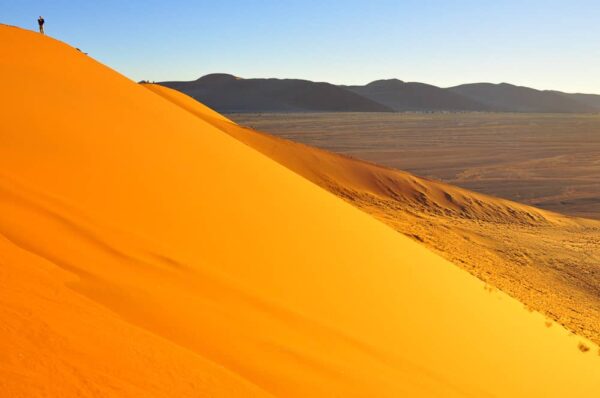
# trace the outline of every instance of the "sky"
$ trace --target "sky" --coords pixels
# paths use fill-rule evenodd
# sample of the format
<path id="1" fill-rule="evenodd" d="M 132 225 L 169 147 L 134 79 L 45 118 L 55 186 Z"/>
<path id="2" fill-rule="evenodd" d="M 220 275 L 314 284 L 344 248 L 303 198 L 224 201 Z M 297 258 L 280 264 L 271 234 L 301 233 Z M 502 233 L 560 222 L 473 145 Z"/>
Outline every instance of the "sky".
<path id="1" fill-rule="evenodd" d="M 75 46 L 134 80 L 192 80 L 209 73 L 229 73 L 246 78 L 259 77 L 298 78 L 342 84 L 364 84 L 376 79 L 397 78 L 406 81 L 420 81 L 444 87 L 473 82 L 506 82 L 542 89 L 553 89 L 570 92 L 600 93 L 600 1 L 582 0 L 499 0 L 495 1 L 449 0 L 336 0 L 299 1 L 293 0 L 194 0 L 138 0 L 50 1 L 0 0 L 0 22 L 29 29 L 37 29 L 37 16 L 44 15 L 47 34 Z"/>

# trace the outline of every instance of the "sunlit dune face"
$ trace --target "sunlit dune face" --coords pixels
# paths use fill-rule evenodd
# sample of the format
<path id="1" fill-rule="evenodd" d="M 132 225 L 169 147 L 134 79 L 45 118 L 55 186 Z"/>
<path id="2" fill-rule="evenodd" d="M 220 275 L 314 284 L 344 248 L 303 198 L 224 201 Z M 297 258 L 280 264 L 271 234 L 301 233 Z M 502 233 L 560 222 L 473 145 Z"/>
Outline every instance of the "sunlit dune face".
<path id="1" fill-rule="evenodd" d="M 560 326 L 545 328 L 545 318 L 500 292 L 486 292 L 483 283 L 447 261 L 224 132 L 225 118 L 207 109 L 135 84 L 72 48 L 54 40 L 14 28 L 0 27 L 3 45 L 0 67 L 4 76 L 0 157 L 0 312 L 4 323 L 0 330 L 0 391 L 2 396 L 126 396 L 137 397 L 196 396 L 377 397 L 595 396 L 600 393 L 600 361 L 595 344 L 570 334 Z"/>
<path id="2" fill-rule="evenodd" d="M 503 291 L 575 333 L 600 343 L 600 301 L 597 288 L 600 284 L 598 265 L 600 261 L 600 221 L 570 217 L 522 204 L 486 195 L 343 155 L 333 153 L 252 130 L 226 120 L 217 120 L 213 118 L 211 122 L 232 136 L 378 219 L 392 228 L 422 244 L 494 287 Z M 201 111 L 205 107 L 192 99 L 162 86 L 150 85 L 145 86 L 202 118 L 209 118 L 210 113 Z M 285 116 L 267 115 L 264 119 L 279 120 Z"/>

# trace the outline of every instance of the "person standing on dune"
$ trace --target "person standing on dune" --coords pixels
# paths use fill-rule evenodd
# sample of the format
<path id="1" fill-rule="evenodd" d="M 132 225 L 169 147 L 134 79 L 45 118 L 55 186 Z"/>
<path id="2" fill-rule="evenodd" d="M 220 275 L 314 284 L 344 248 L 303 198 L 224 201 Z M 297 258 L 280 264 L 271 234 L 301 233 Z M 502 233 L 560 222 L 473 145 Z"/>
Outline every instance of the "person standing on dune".
<path id="1" fill-rule="evenodd" d="M 44 26 L 43 26 L 45 22 L 44 18 L 41 15 L 38 19 L 39 30 L 41 34 L 44 34 Z"/>

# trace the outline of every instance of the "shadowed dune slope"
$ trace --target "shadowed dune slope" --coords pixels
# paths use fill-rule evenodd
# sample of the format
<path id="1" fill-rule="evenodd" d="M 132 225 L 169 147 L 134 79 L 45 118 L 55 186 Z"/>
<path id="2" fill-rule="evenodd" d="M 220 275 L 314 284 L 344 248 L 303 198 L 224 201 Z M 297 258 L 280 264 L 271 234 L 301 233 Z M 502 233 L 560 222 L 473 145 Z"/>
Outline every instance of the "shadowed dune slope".
<path id="1" fill-rule="evenodd" d="M 31 32 L 2 26 L 0 32 L 4 50 L 0 56 L 0 71 L 4 74 L 0 155 L 0 315 L 0 395 L 14 397 L 57 396 L 67 397 L 310 396 L 445 396 L 541 396 L 597 396 L 600 392 L 600 360 L 595 346 L 557 326 L 546 329 L 543 316 L 525 311 L 520 303 L 503 294 L 487 292 L 481 282 L 411 240 L 224 133 L 217 125 L 218 116 L 200 108 L 200 118 L 63 44 Z M 592 350 L 583 354 L 578 343 Z"/>

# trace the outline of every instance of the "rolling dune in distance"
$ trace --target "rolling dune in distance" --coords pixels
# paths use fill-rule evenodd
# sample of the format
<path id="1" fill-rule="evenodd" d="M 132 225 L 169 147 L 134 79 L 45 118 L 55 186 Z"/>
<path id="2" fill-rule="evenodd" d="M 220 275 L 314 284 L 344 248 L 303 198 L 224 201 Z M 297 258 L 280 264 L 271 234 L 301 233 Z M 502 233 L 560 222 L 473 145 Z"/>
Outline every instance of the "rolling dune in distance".
<path id="1" fill-rule="evenodd" d="M 4 50 L 0 55 L 0 69 L 6 78 L 2 91 L 2 125 L 0 133 L 0 317 L 0 395 L 14 397 L 59 396 L 63 397 L 312 396 L 514 397 L 597 396 L 600 392 L 600 359 L 597 345 L 556 325 L 545 327 L 546 317 L 526 310 L 521 303 L 500 292 L 489 292 L 483 283 L 443 258 L 222 131 L 229 122 L 206 108 L 187 109 L 129 80 L 61 42 L 16 28 L 0 26 Z"/>

